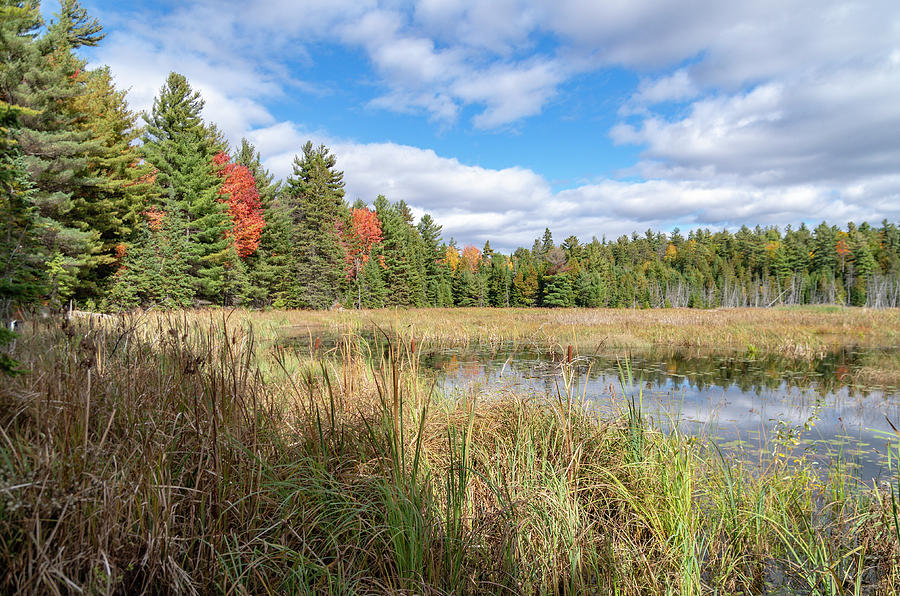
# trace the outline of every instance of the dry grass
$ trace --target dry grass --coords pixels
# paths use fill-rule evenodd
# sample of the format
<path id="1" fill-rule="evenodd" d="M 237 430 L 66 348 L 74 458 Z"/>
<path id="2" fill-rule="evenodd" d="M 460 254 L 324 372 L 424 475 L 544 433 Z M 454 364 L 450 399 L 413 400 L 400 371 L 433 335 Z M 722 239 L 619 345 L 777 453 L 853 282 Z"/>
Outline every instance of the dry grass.
<path id="1" fill-rule="evenodd" d="M 396 314 L 401 337 L 386 355 L 372 355 L 354 331 L 367 314 L 251 313 L 201 313 L 38 324 L 19 338 L 16 355 L 30 372 L 0 386 L 0 568 L 6 569 L 0 590 L 27 593 L 432 593 L 550 594 L 569 593 L 667 594 L 784 592 L 826 594 L 893 592 L 900 577 L 889 497 L 877 490 L 857 486 L 838 472 L 825 479 L 778 459 L 759 469 L 735 463 L 697 442 L 648 427 L 637 410 L 623 403 L 620 416 L 600 421 L 579 409 L 570 378 L 561 378 L 562 392 L 552 400 L 505 393 L 476 403 L 472 398 L 449 402 L 431 394 L 417 373 L 417 352 L 406 334 L 439 334 L 444 325 L 419 312 Z M 255 333 L 274 333 L 283 322 L 345 331 L 332 353 L 309 357 L 295 351 L 260 346 Z M 609 311 L 517 312 L 492 315 L 506 342 L 544 317 L 563 330 L 567 316 L 613 316 Z M 452 337 L 474 337 L 490 321 L 485 310 L 484 318 Z M 513 316 L 525 317 L 518 327 L 501 325 Z"/>
<path id="2" fill-rule="evenodd" d="M 292 311 L 242 312 L 240 316 L 261 327 L 280 328 L 285 333 L 304 337 L 327 331 L 370 328 L 373 324 L 398 330 L 424 344 L 452 345 L 517 343 L 544 346 L 551 344 L 574 344 L 583 349 L 638 350 L 658 346 L 714 351 L 745 350 L 751 345 L 762 351 L 811 354 L 844 346 L 893 347 L 900 345 L 900 310 L 827 307 L 698 310 L 694 309 L 498 309 L 476 308 L 342 311 L 334 312 Z"/>

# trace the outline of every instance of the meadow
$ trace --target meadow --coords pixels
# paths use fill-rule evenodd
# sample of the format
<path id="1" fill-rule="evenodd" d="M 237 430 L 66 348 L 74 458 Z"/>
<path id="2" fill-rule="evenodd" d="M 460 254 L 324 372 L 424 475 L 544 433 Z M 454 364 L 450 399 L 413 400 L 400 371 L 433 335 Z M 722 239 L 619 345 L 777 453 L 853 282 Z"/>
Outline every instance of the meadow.
<path id="1" fill-rule="evenodd" d="M 5 380 L 0 389 L 0 561 L 2 591 L 27 593 L 562 594 L 570 593 L 649 594 L 891 594 L 900 588 L 900 532 L 895 443 L 886 484 L 863 483 L 836 461 L 823 473 L 784 456 L 750 463 L 729 458 L 710 443 L 653 425 L 640 409 L 640 388 L 629 380 L 626 360 L 615 415 L 600 417 L 581 407 L 577 384 L 563 357 L 556 394 L 540 396 L 504 392 L 450 398 L 438 393 L 421 370 L 420 354 L 428 348 L 479 343 L 545 346 L 548 351 L 636 351 L 659 345 L 701 351 L 780 352 L 802 360 L 844 346 L 890 347 L 898 345 L 900 314 L 895 310 L 810 308 L 761 310 L 504 310 L 482 309 L 312 312 L 192 311 L 36 319 L 24 328 L 13 352 L 25 373 Z M 896 372 L 895 358 L 873 361 L 865 374 L 883 378 Z"/>
<path id="2" fill-rule="evenodd" d="M 663 345 L 714 351 L 745 350 L 750 346 L 763 351 L 801 354 L 853 345 L 872 347 L 896 346 L 900 341 L 900 309 L 867 309 L 833 306 L 713 309 L 585 309 L 495 308 L 396 309 L 322 311 L 235 311 L 233 316 L 281 333 L 303 334 L 320 330 L 339 332 L 376 326 L 393 329 L 409 337 L 436 346 L 510 342 L 536 345 L 573 344 L 584 350 L 598 349 L 636 350 Z"/>

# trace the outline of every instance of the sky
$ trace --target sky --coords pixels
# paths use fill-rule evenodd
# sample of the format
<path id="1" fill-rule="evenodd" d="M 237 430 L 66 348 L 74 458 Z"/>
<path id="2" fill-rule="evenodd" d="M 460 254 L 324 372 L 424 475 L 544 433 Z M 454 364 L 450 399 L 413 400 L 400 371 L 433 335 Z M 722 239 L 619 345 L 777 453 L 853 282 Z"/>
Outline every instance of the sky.
<path id="1" fill-rule="evenodd" d="M 790 0 L 738 2 L 715 0 L 389 0 L 153 1 L 82 0 L 89 13 L 100 20 L 108 37 L 99 46 L 82 52 L 92 66 L 108 65 L 134 110 L 148 110 L 170 70 L 184 74 L 205 99 L 204 118 L 217 124 L 235 145 L 245 136 L 258 148 L 266 167 L 280 179 L 291 174 L 292 159 L 308 139 L 329 146 L 345 176 L 347 200 L 373 201 L 378 194 L 408 203 L 416 215 L 430 213 L 443 228 L 444 239 L 507 250 L 530 245 L 549 226 L 557 242 L 573 234 L 583 241 L 638 232 L 768 225 L 900 221 L 900 4 L 896 0 L 855 2 Z M 57 5 L 47 0 L 41 9 L 49 16 Z"/>

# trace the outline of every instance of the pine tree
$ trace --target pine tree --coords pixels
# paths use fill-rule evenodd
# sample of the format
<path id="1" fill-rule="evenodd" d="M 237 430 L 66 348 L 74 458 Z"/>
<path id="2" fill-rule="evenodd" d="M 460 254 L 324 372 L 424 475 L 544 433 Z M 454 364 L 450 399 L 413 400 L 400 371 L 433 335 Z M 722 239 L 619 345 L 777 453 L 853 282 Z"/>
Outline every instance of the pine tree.
<path id="1" fill-rule="evenodd" d="M 288 291 L 287 306 L 322 309 L 330 307 L 343 296 L 346 279 L 344 273 L 345 256 L 339 239 L 338 222 L 347 218 L 347 207 L 344 201 L 343 173 L 335 169 L 336 159 L 324 145 L 314 148 L 310 141 L 302 147 L 302 156 L 295 157 L 292 176 L 286 181 L 285 196 L 294 216 L 293 285 Z"/>
<path id="2" fill-rule="evenodd" d="M 98 251 L 91 258 L 91 266 L 81 282 L 80 296 L 96 296 L 114 273 L 117 264 L 116 247 L 131 240 L 152 195 L 154 187 L 152 166 L 141 162 L 139 153 L 134 144 L 140 132 L 136 125 L 136 115 L 128 109 L 125 91 L 117 91 L 114 87 L 109 69 L 105 67 L 86 74 L 85 92 L 75 100 L 76 108 L 84 114 L 81 127 L 101 143 L 99 151 L 88 159 L 89 172 L 97 184 L 83 188 L 74 201 L 71 213 L 73 224 L 81 230 L 92 233 Z"/>
<path id="3" fill-rule="evenodd" d="M 423 259 L 424 245 L 418 231 L 410 222 L 405 203 L 399 202 L 392 205 L 382 194 L 375 199 L 375 209 L 382 226 L 383 241 L 382 250 L 385 267 L 384 277 L 386 285 L 391 289 L 386 301 L 388 306 L 425 306 L 426 300 Z"/>
<path id="4" fill-rule="evenodd" d="M 85 91 L 85 62 L 73 53 L 78 47 L 95 45 L 103 38 L 98 22 L 89 19 L 76 0 L 64 0 L 55 20 L 38 36 L 43 22 L 35 4 L 17 4 L 3 6 L 3 25 L 0 29 L 0 101 L 30 109 L 21 113 L 13 133 L 23 157 L 23 164 L 33 184 L 32 203 L 36 208 L 42 245 L 47 256 L 46 265 L 51 295 L 63 301 L 75 293 L 79 281 L 93 265 L 92 255 L 102 250 L 96 233 L 81 224 L 75 202 L 83 192 L 99 183 L 90 171 L 89 160 L 101 151 L 101 143 L 79 124 L 83 117 L 75 102 Z"/>
<path id="5" fill-rule="evenodd" d="M 364 265 L 360 276 L 359 283 L 362 289 L 361 307 L 366 308 L 381 308 L 386 305 L 387 295 L 387 290 L 384 280 L 384 274 L 385 268 L 382 264 L 382 259 L 379 257 L 380 247 L 373 251 L 372 257 Z"/>
<path id="6" fill-rule="evenodd" d="M 156 182 L 163 194 L 168 196 L 177 210 L 185 215 L 185 233 L 189 251 L 188 258 L 198 297 L 221 303 L 224 281 L 224 265 L 231 242 L 227 237 L 231 223 L 227 204 L 221 201 L 218 192 L 221 182 L 217 174 L 213 158 L 222 148 L 218 132 L 204 124 L 200 114 L 204 103 L 199 93 L 191 88 L 184 76 L 173 72 L 168 77 L 155 100 L 150 114 L 144 114 L 146 128 L 142 150 L 145 157 L 157 170 Z"/>
<path id="7" fill-rule="evenodd" d="M 450 289 L 450 273 L 443 259 L 445 250 L 440 245 L 441 226 L 437 224 L 429 214 L 424 214 L 420 220 L 417 226 L 423 245 L 422 257 L 424 268 L 424 277 L 426 292 L 426 303 L 430 306 L 438 307 L 451 306 L 452 300 Z"/>
<path id="8" fill-rule="evenodd" d="M 511 304 L 514 306 L 536 306 L 539 287 L 537 270 L 529 263 L 523 266 L 520 266 L 513 279 L 511 293 Z"/>
<path id="9" fill-rule="evenodd" d="M 24 109 L 0 103 L 0 322 L 11 320 L 14 307 L 35 301 L 44 291 L 45 281 L 44 263 L 46 259 L 37 233 L 38 217 L 33 202 L 34 189 L 15 141 L 11 136 L 11 130 L 15 127 L 17 116 Z M 0 345 L 6 342 L 0 336 Z"/>
<path id="10" fill-rule="evenodd" d="M 138 306 L 153 306 L 163 308 L 189 307 L 195 296 L 195 284 L 190 274 L 190 247 L 185 233 L 186 222 L 178 206 L 170 199 L 164 199 L 164 209 L 152 208 L 144 213 L 145 221 L 140 225 L 138 241 L 129 247 L 115 276 L 110 292 L 108 308 L 128 308 Z"/>
<path id="11" fill-rule="evenodd" d="M 428 305 L 425 263 L 425 246 L 419 230 L 414 224 L 414 219 L 411 208 L 403 199 L 394 203 L 394 208 L 400 216 L 403 223 L 402 230 L 405 238 L 406 252 L 412 274 L 410 278 L 412 298 L 412 305 L 419 307 Z"/>
<path id="12" fill-rule="evenodd" d="M 880 239 L 876 253 L 880 268 L 886 274 L 900 272 L 900 227 L 884 219 L 881 227 L 878 231 L 878 235 Z"/>
<path id="13" fill-rule="evenodd" d="M 576 306 L 592 308 L 598 307 L 602 305 L 602 283 L 599 273 L 590 273 L 586 270 L 582 270 L 576 278 L 574 290 L 574 300 Z"/>
<path id="14" fill-rule="evenodd" d="M 238 253 L 237 246 L 232 243 L 227 250 L 227 254 L 223 270 L 223 304 L 233 306 L 242 304 L 246 301 L 249 291 L 249 281 L 245 265 L 243 260 Z"/>
<path id="15" fill-rule="evenodd" d="M 488 293 L 488 305 L 496 307 L 506 307 L 510 306 L 510 288 L 512 280 L 512 274 L 511 263 L 507 257 L 498 253 L 493 253 L 490 262 L 490 271 Z M 490 245 L 486 245 L 486 253 Z"/>
<path id="16" fill-rule="evenodd" d="M 549 307 L 565 307 L 574 306 L 574 299 L 571 282 L 569 275 L 565 273 L 557 273 L 546 278 L 545 283 L 544 295 L 542 301 L 543 305 Z"/>
<path id="17" fill-rule="evenodd" d="M 242 138 L 240 146 L 234 156 L 234 161 L 248 168 L 253 176 L 255 180 L 261 203 L 264 207 L 276 199 L 281 183 L 274 181 L 274 176 L 262 165 L 260 153 L 256 149 L 246 138 Z"/>
<path id="18" fill-rule="evenodd" d="M 17 335 L 4 324 L 13 318 L 12 313 L 15 306 L 32 302 L 43 292 L 41 248 L 36 235 L 36 211 L 32 204 L 32 185 L 11 133 L 23 108 L 0 102 L 0 324 L 0 348 L 14 340 Z M 21 373 L 18 362 L 4 351 L 0 349 L 0 374 L 15 375 Z M 9 11 L 4 7 L 0 7 L 0 17 L 6 16 Z"/>
<path id="19" fill-rule="evenodd" d="M 294 283 L 292 276 L 296 266 L 293 241 L 295 236 L 294 222 L 291 208 L 280 197 L 273 200 L 263 212 L 266 219 L 266 225 L 260 238 L 260 247 L 249 265 L 249 276 L 251 284 L 249 297 L 254 303 L 284 307 L 288 305 Z"/>
<path id="20" fill-rule="evenodd" d="M 77 0 L 60 0 L 60 12 L 56 15 L 59 19 L 50 26 L 51 31 L 59 36 L 59 42 L 73 49 L 81 47 L 94 47 L 105 37 L 100 24 L 96 19 L 91 18 Z"/>

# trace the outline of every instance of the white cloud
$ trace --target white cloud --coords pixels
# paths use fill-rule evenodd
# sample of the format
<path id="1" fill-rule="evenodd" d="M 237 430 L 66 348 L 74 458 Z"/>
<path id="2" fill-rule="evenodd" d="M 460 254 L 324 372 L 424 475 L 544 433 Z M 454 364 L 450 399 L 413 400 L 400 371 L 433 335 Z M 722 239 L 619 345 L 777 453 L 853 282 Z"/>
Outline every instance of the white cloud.
<path id="1" fill-rule="evenodd" d="M 606 2 L 587 0 L 422 0 L 412 3 L 346 0 L 272 1 L 245 11 L 232 2 L 203 0 L 177 8 L 168 14 L 100 15 L 118 26 L 94 54 L 97 63 L 109 63 L 119 85 L 132 88 L 128 97 L 136 109 L 148 109 L 170 69 L 184 73 L 208 100 L 204 116 L 218 123 L 233 142 L 248 135 L 277 176 L 289 175 L 294 154 L 307 138 L 331 146 L 347 181 L 348 198 L 371 201 L 379 192 L 433 214 L 449 236 L 480 245 L 486 238 L 502 249 L 528 244 L 548 226 L 559 236 L 614 235 L 654 227 L 798 223 L 803 220 L 900 219 L 900 102 L 900 8 L 891 2 L 854 3 L 804 0 L 727 3 L 710 0 Z M 633 70 L 640 82 L 620 112 L 620 122 L 608 132 L 616 143 L 638 145 L 642 159 L 622 173 L 643 178 L 636 182 L 606 179 L 556 192 L 543 174 L 521 167 L 490 169 L 408 145 L 336 139 L 312 123 L 277 119 L 269 106 L 298 89 L 316 89 L 289 69 L 287 58 L 314 63 L 316 45 L 338 44 L 364 54 L 375 72 L 371 95 L 359 99 L 360 106 L 425 115 L 445 127 L 472 113 L 462 126 L 500 130 L 544 111 L 575 74 L 616 66 Z"/>
<path id="2" fill-rule="evenodd" d="M 518 46 L 529 45 L 529 35 L 537 28 L 539 11 L 529 3 L 521 0 L 494 0 L 487 2 L 476 0 L 421 0 L 415 6 L 414 19 L 428 35 L 441 42 L 486 50 L 501 56 L 510 56 Z"/>
<path id="3" fill-rule="evenodd" d="M 254 127 L 271 123 L 275 120 L 262 102 L 283 95 L 282 87 L 273 81 L 274 76 L 240 61 L 230 63 L 224 60 L 212 60 L 209 56 L 186 49 L 177 50 L 172 48 L 167 40 L 139 37 L 130 33 L 116 32 L 108 37 L 93 56 L 93 63 L 108 65 L 113 73 L 117 87 L 127 89 L 130 107 L 137 112 L 150 110 L 154 99 L 171 71 L 177 71 L 186 76 L 194 89 L 200 91 L 205 103 L 204 118 L 215 123 L 233 140 L 239 139 L 243 132 Z"/>
<path id="4" fill-rule="evenodd" d="M 492 128 L 518 120 L 524 117 L 537 114 L 554 93 L 556 87 L 565 77 L 561 71 L 559 64 L 551 61 L 538 61 L 533 63 L 513 66 L 501 65 L 457 81 L 453 87 L 455 94 L 467 102 L 486 104 L 486 109 L 472 120 L 475 126 L 481 128 Z"/>
<path id="5" fill-rule="evenodd" d="M 669 178 L 700 177 L 737 178 L 757 184 L 811 183 L 844 182 L 892 172 L 900 159 L 900 105 L 893 99 L 900 95 L 900 71 L 884 58 L 864 68 L 841 68 L 783 82 L 768 82 L 747 92 L 705 97 L 694 102 L 684 117 L 670 120 L 661 115 L 649 114 L 637 124 L 619 124 L 612 129 L 611 136 L 617 142 L 643 145 L 647 163 L 641 174 Z"/>
<path id="6" fill-rule="evenodd" d="M 641 81 L 638 90 L 633 99 L 636 103 L 651 105 L 669 101 L 681 101 L 694 98 L 700 93 L 686 68 L 682 68 L 669 75 L 654 79 L 646 79 Z"/>
<path id="7" fill-rule="evenodd" d="M 425 24 L 425 31 L 417 31 L 406 15 L 397 11 L 375 10 L 347 22 L 340 30 L 343 41 L 364 47 L 373 65 L 389 91 L 369 103 L 370 106 L 404 112 L 424 110 L 435 120 L 452 124 L 463 105 L 482 105 L 485 109 L 472 120 L 477 128 L 495 128 L 538 113 L 553 95 L 557 85 L 566 79 L 563 65 L 552 58 L 491 61 L 491 54 L 507 56 L 511 53 L 506 42 L 528 34 L 531 25 L 522 30 L 510 24 L 529 21 L 527 17 L 513 18 L 518 12 L 516 2 L 465 4 L 458 2 L 427 1 L 418 5 L 414 16 Z M 442 26 L 454 24 L 467 33 L 440 48 L 435 40 L 448 37 L 440 33 Z M 425 35 L 430 28 L 435 38 Z"/>
<path id="8" fill-rule="evenodd" d="M 555 192 L 544 178 L 528 168 L 490 169 L 461 163 L 458 159 L 442 157 L 431 150 L 390 143 L 358 143 L 312 134 L 313 143 L 325 143 L 338 158 L 337 167 L 344 171 L 348 201 L 360 198 L 370 204 L 378 194 L 409 203 L 417 214 L 429 212 L 443 228 L 444 238 L 455 237 L 459 242 L 481 245 L 488 239 L 496 249 L 510 251 L 519 246 L 529 246 L 548 226 L 559 240 L 573 234 L 586 241 L 595 236 L 615 237 L 648 228 L 668 230 L 675 226 L 688 227 L 734 228 L 744 224 L 782 225 L 823 220 L 880 222 L 882 218 L 900 219 L 900 175 L 876 178 L 865 184 L 843 185 L 787 184 L 762 188 L 738 181 L 704 180 L 649 180 L 642 182 L 607 180 Z M 279 175 L 289 175 L 293 151 L 267 156 L 266 165 Z M 305 137 L 299 130 L 281 124 L 276 127 L 299 145 Z M 264 135 L 253 138 L 263 143 Z"/>

